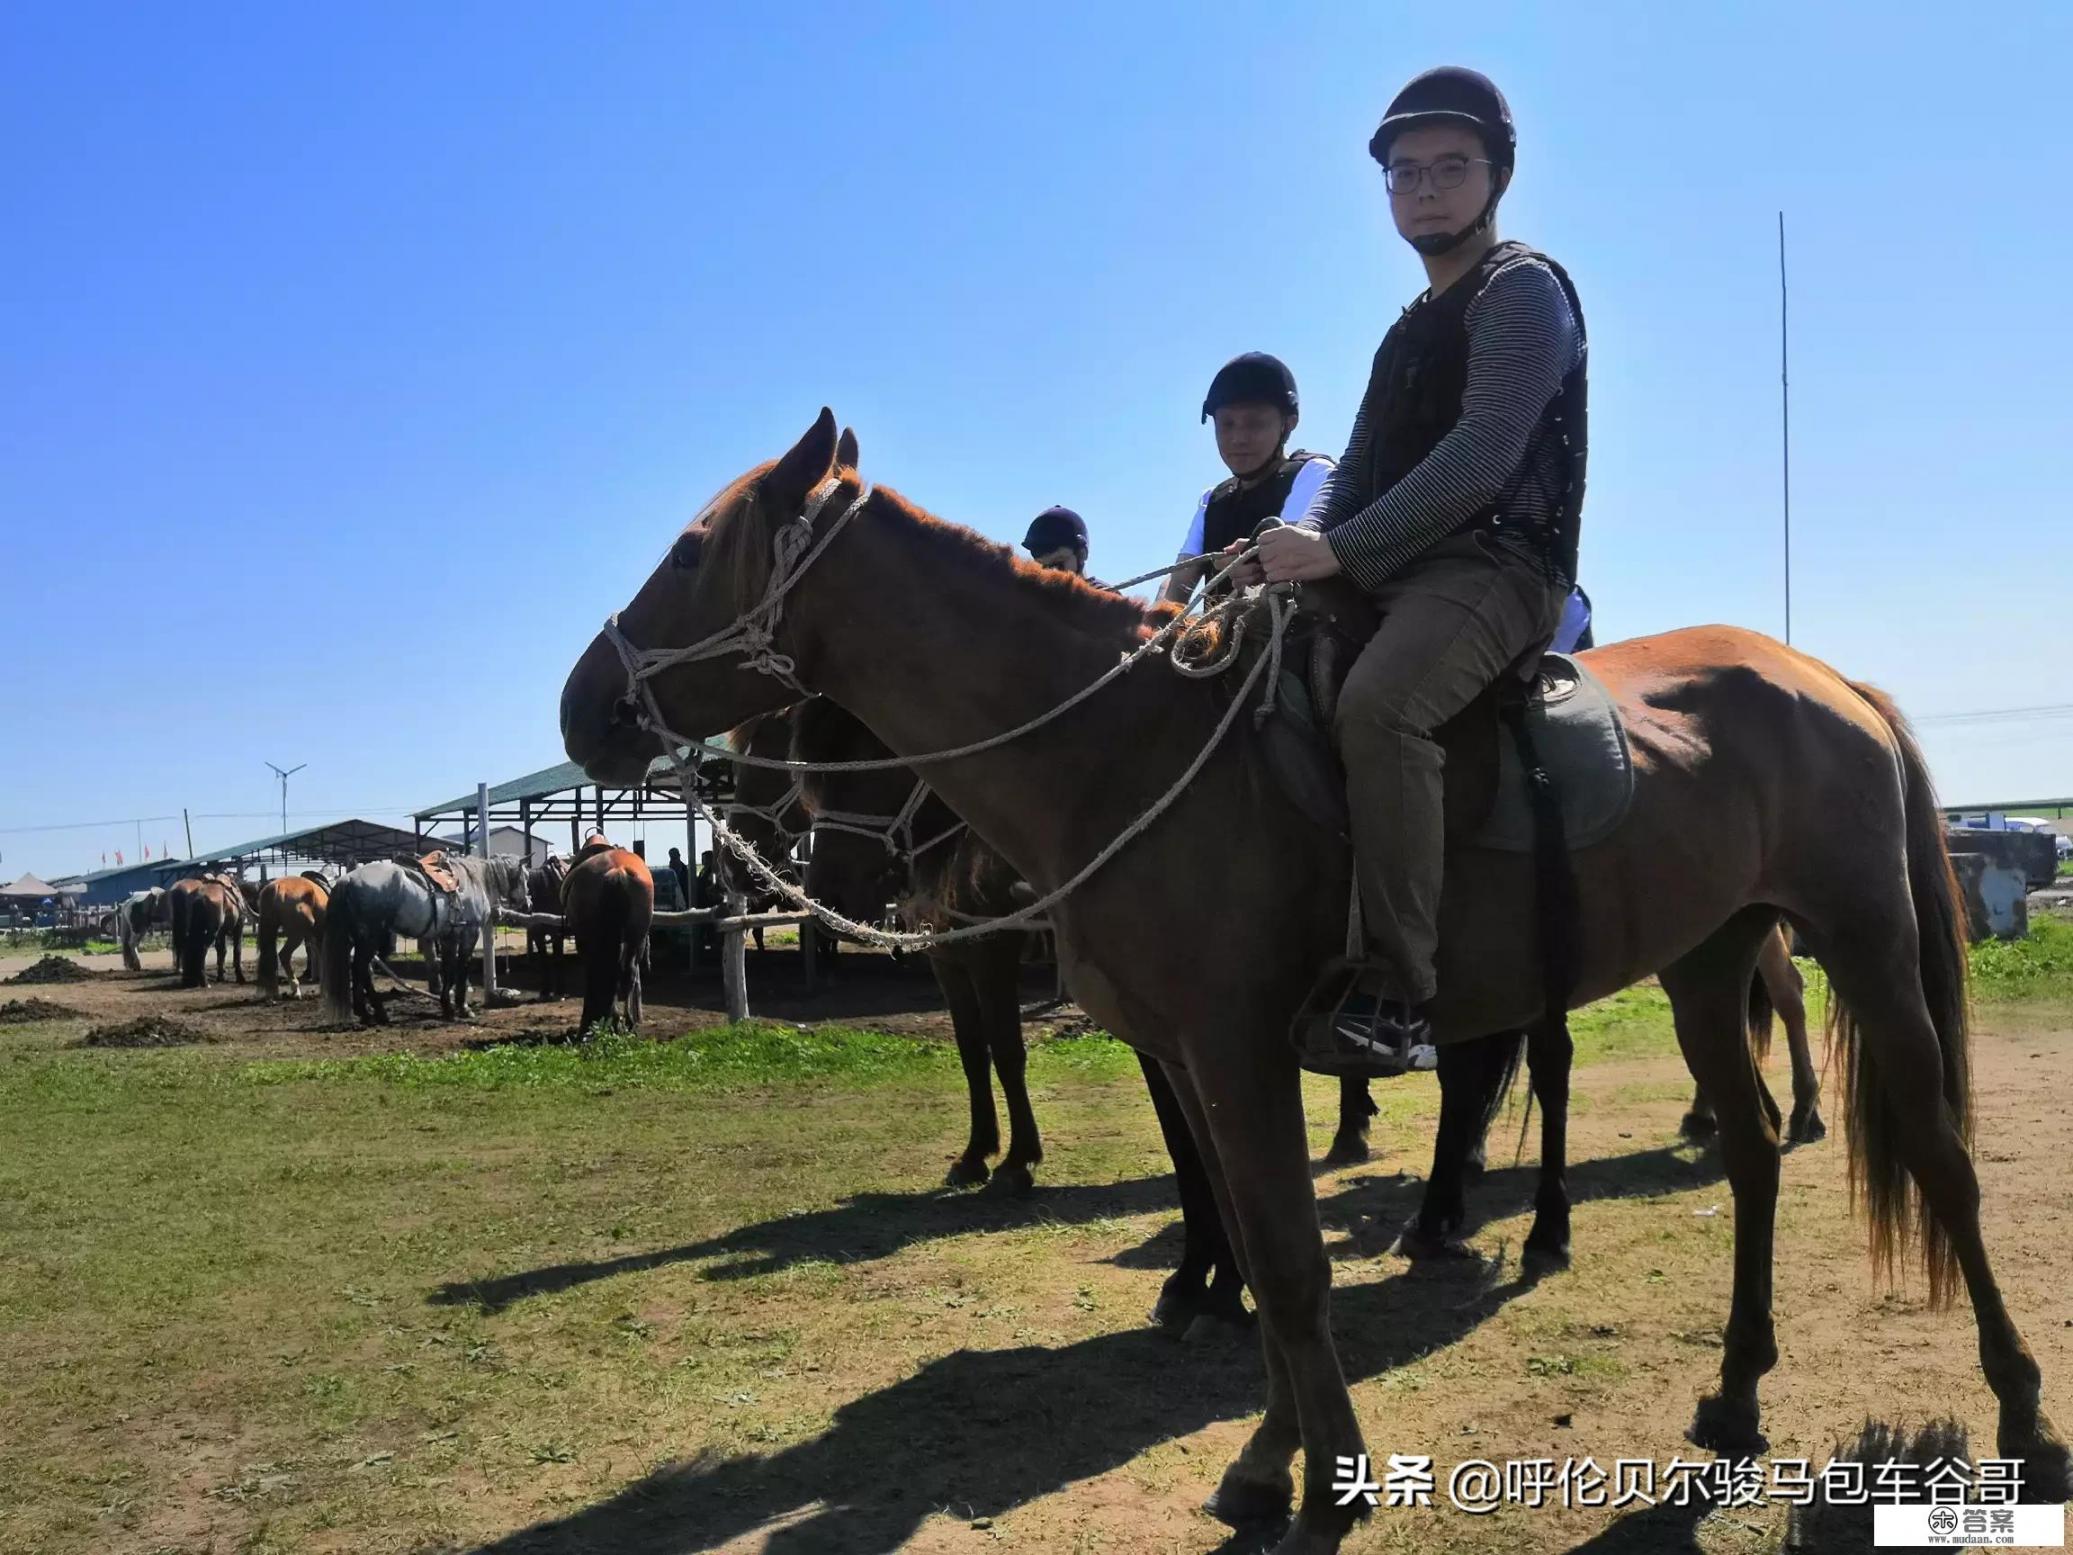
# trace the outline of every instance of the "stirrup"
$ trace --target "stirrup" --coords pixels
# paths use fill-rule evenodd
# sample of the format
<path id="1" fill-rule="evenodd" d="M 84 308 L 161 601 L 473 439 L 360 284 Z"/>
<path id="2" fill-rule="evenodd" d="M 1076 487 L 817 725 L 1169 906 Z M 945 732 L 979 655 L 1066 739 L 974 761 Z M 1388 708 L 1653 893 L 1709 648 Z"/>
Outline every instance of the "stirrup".
<path id="1" fill-rule="evenodd" d="M 1292 1022 L 1289 1035 L 1301 1067 L 1309 1072 L 1336 1077 L 1385 1078 L 1437 1068 L 1437 1052 L 1430 1026 L 1420 1011 L 1386 992 L 1389 971 L 1374 961 L 1340 957 L 1327 964 Z M 1385 1006 L 1394 1004 L 1401 1015 L 1386 1019 Z"/>

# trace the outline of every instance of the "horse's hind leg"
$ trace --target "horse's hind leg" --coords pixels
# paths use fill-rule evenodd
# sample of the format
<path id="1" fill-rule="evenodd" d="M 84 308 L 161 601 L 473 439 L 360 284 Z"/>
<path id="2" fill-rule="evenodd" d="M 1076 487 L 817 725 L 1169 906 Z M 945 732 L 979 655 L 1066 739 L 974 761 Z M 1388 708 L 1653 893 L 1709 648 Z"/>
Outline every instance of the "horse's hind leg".
<path id="1" fill-rule="evenodd" d="M 949 1185 L 962 1186 L 985 1182 L 990 1174 L 988 1159 L 1000 1150 L 998 1120 L 991 1083 L 991 1059 L 979 993 L 965 960 L 953 954 L 931 954 L 928 960 L 950 1010 L 960 1060 L 968 1092 L 969 1123 L 968 1138 L 962 1153 L 954 1159 L 945 1179 Z"/>
<path id="2" fill-rule="evenodd" d="M 1205 1165 L 1167 1071 L 1159 1061 L 1139 1052 L 1139 1060 L 1156 1117 L 1173 1166 L 1183 1219 L 1183 1251 L 1180 1265 L 1164 1282 L 1150 1317 L 1155 1325 L 1181 1332 L 1185 1339 L 1240 1332 L 1249 1324 L 1241 1298 L 1243 1285 Z"/>
<path id="3" fill-rule="evenodd" d="M 1432 1163 L 1418 1213 L 1399 1238 L 1396 1249 L 1407 1257 L 1470 1256 L 1457 1239 L 1467 1223 L 1465 1190 L 1472 1150 L 1479 1147 L 1523 1039 L 1517 1032 L 1443 1045 L 1437 1058 L 1441 1106 Z"/>
<path id="4" fill-rule="evenodd" d="M 1857 905 L 1831 934 L 1807 924 L 1807 937 L 1849 1019 L 1839 1033 L 1855 1063 L 1846 1062 L 1844 1100 L 1861 1177 L 1872 1184 L 1872 1213 L 1877 1217 L 1882 1158 L 1898 1155 L 1964 1278 L 1979 1328 L 1982 1369 L 1999 1403 L 1999 1455 L 2026 1461 L 2023 1501 L 2065 1501 L 2069 1491 L 2069 1457 L 2065 1443 L 2041 1406 L 2041 1372 L 2007 1309 L 1992 1272 L 1981 1229 L 1979 1182 L 1949 1086 L 1944 1042 L 1965 1043 L 1963 1031 L 1940 1036 L 1925 999 L 1915 925 L 1910 922 L 1881 935 Z M 1908 1206 L 1896 1196 L 1874 1245 L 1896 1246 L 1906 1241 Z M 1950 1069 L 1962 1074 L 1966 1059 L 1958 1057 Z"/>
<path id="5" fill-rule="evenodd" d="M 1770 1004 L 1786 1029 L 1792 1071 L 1793 1105 L 1787 1136 L 1792 1143 L 1813 1143 L 1826 1137 L 1827 1130 L 1819 1110 L 1820 1076 L 1812 1060 L 1804 990 L 1804 979 L 1792 959 L 1783 932 L 1774 934 L 1760 952 L 1758 967 Z"/>
<path id="6" fill-rule="evenodd" d="M 1343 1076 L 1340 1081 L 1340 1104 L 1338 1125 L 1332 1144 L 1324 1158 L 1324 1165 L 1331 1166 L 1362 1163 L 1370 1159 L 1369 1126 L 1378 1109 L 1370 1093 L 1368 1078 L 1362 1076 Z"/>
<path id="7" fill-rule="evenodd" d="M 1731 1308 L 1724 1339 L 1720 1391 L 1702 1400 L 1689 1434 L 1696 1443 L 1724 1454 L 1762 1452 L 1767 1445 L 1760 1429 L 1759 1382 L 1778 1360 L 1772 1317 L 1773 1250 L 1780 1153 L 1774 1111 L 1765 1106 L 1747 1034 L 1747 992 L 1762 934 L 1771 932 L 1774 918 L 1747 912 L 1732 919 L 1708 940 L 1660 974 L 1673 1009 L 1677 1039 L 1697 1083 L 1716 1108 L 1721 1159 L 1734 1199 L 1734 1266 Z"/>
<path id="8" fill-rule="evenodd" d="M 974 981 L 978 993 L 985 1035 L 1005 1100 L 1010 1128 L 1007 1151 L 995 1171 L 990 1187 L 997 1192 L 1020 1193 L 1033 1188 L 1032 1169 L 1043 1161 L 1041 1138 L 1026 1084 L 1027 1057 L 1019 1003 L 1021 936 L 1012 934 L 983 939 L 974 946 Z"/>

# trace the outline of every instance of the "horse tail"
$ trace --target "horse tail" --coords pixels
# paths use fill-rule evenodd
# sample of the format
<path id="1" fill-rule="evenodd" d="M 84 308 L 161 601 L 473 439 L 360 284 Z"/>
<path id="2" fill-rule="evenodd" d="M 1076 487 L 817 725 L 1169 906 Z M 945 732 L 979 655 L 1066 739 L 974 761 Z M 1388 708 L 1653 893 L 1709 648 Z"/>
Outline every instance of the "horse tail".
<path id="1" fill-rule="evenodd" d="M 344 1024 L 352 1019 L 351 967 L 357 933 L 354 904 L 361 888 L 357 880 L 348 877 L 330 894 L 321 945 L 320 1008 L 327 1020 Z"/>
<path id="2" fill-rule="evenodd" d="M 1962 1141 L 1969 1143 L 1973 1127 L 1969 1043 L 1967 926 L 1929 770 L 1911 729 L 1889 696 L 1871 687 L 1851 683 L 1889 726 L 1899 751 L 1903 780 L 1907 877 L 1918 935 L 1920 988 L 1942 1055 L 1942 1102 Z M 1842 1058 L 1844 1103 L 1849 1126 L 1851 1191 L 1868 1210 L 1873 1266 L 1888 1276 L 1911 1248 L 1920 1254 L 1933 1304 L 1947 1303 L 1956 1292 L 1960 1273 L 1951 1240 L 1910 1178 L 1900 1148 L 1898 1126 L 1886 1102 L 1875 1048 L 1864 1044 L 1859 1023 L 1831 987 L 1827 1015 L 1828 1032 Z"/>
<path id="3" fill-rule="evenodd" d="M 585 997 L 582 1025 L 584 1030 L 613 1013 L 629 916 L 625 881 L 615 873 L 604 876 L 589 899 L 594 915 L 592 922 L 573 925 L 579 941 L 585 980 Z"/>
<path id="4" fill-rule="evenodd" d="M 1476 1139 L 1484 1139 L 1499 1112 L 1507 1103 L 1527 1053 L 1528 1034 L 1524 1029 L 1480 1039 L 1484 1063 L 1490 1067 L 1491 1077 L 1481 1116 L 1477 1121 Z"/>
<path id="5" fill-rule="evenodd" d="M 1772 1046 L 1775 1008 L 1763 973 L 1759 970 L 1752 973 L 1746 1004 L 1747 1028 L 1752 1051 L 1759 1067 L 1767 1060 Z"/>
<path id="6" fill-rule="evenodd" d="M 274 998 L 278 991 L 277 946 L 281 905 L 278 892 L 269 892 L 262 895 L 258 913 L 258 984 L 263 997 Z"/>

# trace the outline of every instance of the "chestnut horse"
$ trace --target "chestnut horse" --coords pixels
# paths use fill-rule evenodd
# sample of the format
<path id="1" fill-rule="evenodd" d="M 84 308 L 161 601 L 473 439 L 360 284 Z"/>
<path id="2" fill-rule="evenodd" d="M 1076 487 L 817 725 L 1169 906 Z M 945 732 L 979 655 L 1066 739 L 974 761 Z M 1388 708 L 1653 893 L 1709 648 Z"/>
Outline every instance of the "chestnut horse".
<path id="1" fill-rule="evenodd" d="M 1259 1313 L 1267 1380 L 1265 1416 L 1222 1479 L 1211 1510 L 1244 1523 L 1287 1515 L 1301 1448 L 1306 1492 L 1281 1552 L 1335 1551 L 1362 1510 L 1334 1495 L 1334 1465 L 1365 1450 L 1328 1321 L 1331 1271 L 1315 1209 L 1300 1083 L 1287 1025 L 1344 937 L 1351 863 L 1337 838 L 1282 801 L 1247 719 L 1225 719 L 1214 684 L 1163 674 L 1163 656 L 1120 661 L 1165 630 L 1171 615 L 1032 564 L 836 467 L 837 423 L 826 411 L 789 452 L 734 479 L 699 515 L 572 668 L 560 705 L 564 746 L 595 782 L 637 784 L 657 753 L 818 691 L 852 711 L 929 782 L 1044 897 L 1075 884 L 1049 911 L 1075 1000 L 1110 1031 L 1163 1061 L 1204 1155 Z M 1890 699 L 1796 650 L 1748 630 L 1710 626 L 1633 639 L 1582 656 L 1620 704 L 1635 771 L 1631 809 L 1612 836 L 1572 853 L 1579 962 L 1571 1003 L 1593 1001 L 1655 973 L 1670 998 L 1685 1060 L 1715 1108 L 1735 1207 L 1734 1284 L 1717 1392 L 1701 1400 L 1690 1434 L 1723 1453 L 1761 1451 L 1759 1380 L 1776 1364 L 1771 1274 L 1781 1147 L 1746 1034 L 1746 995 L 1759 953 L 1785 915 L 1828 974 L 1855 1188 L 1867 1211 L 1874 1267 L 1918 1257 L 1934 1300 L 1949 1300 L 1961 1275 L 1975 1312 L 1983 1371 L 1999 1402 L 1998 1453 L 2025 1460 L 2032 1499 L 2064 1499 L 2069 1456 L 2041 1403 L 2041 1374 L 1998 1290 L 1984 1241 L 1973 1161 L 1963 925 L 1935 797 L 1921 751 Z M 1543 1012 L 1532 858 L 1455 843 L 1442 899 L 1435 1033 L 1443 1044 L 1524 1028 Z M 1157 817 L 1097 871 L 1089 866 L 1157 807 Z M 1111 671 L 1103 689 L 1057 711 Z"/>
<path id="2" fill-rule="evenodd" d="M 569 868 L 561 889 L 561 907 L 568 932 L 576 937 L 585 975 L 585 995 L 580 1030 L 586 1034 L 614 1013 L 615 999 L 622 1008 L 626 1026 L 637 1031 L 642 1013 L 640 960 L 654 911 L 655 889 L 651 872 L 642 857 L 621 847 L 587 848 Z"/>
<path id="3" fill-rule="evenodd" d="M 290 1000 L 300 1000 L 300 983 L 294 972 L 293 957 L 298 947 L 305 951 L 304 975 L 315 982 L 319 972 L 325 916 L 330 892 L 329 883 L 312 873 L 273 879 L 260 890 L 258 898 L 258 981 L 263 998 L 278 999 L 280 976 L 285 973 Z"/>
<path id="4" fill-rule="evenodd" d="M 243 985 L 242 945 L 246 915 L 256 908 L 257 886 L 224 874 L 211 874 L 179 880 L 166 890 L 176 968 L 182 987 L 202 987 L 206 982 L 206 955 L 212 942 L 216 953 L 216 982 L 223 983 L 226 946 L 232 947 L 235 982 Z"/>

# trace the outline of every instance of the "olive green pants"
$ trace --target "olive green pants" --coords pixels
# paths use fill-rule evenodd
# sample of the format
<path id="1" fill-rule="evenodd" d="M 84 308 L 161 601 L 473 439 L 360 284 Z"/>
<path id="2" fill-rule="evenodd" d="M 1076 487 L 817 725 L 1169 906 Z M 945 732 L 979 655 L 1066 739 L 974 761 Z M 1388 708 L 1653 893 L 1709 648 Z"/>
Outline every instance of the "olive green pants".
<path id="1" fill-rule="evenodd" d="M 1521 657 L 1551 641 L 1568 593 L 1523 558 L 1478 535 L 1465 533 L 1432 548 L 1374 594 L 1382 624 L 1349 670 L 1335 714 L 1335 733 L 1347 773 L 1355 866 L 1368 942 L 1394 975 L 1396 994 L 1415 1003 L 1436 994 L 1435 953 L 1444 856 L 1443 753 L 1431 734 L 1470 703 Z"/>

